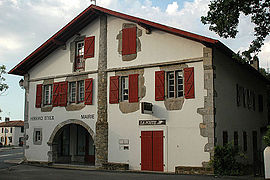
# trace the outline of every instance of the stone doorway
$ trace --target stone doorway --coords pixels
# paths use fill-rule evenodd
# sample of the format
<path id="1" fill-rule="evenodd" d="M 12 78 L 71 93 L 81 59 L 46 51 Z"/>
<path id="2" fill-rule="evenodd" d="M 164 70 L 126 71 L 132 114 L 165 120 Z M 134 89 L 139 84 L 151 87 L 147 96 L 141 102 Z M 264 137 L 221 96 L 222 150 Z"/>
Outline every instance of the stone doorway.
<path id="1" fill-rule="evenodd" d="M 51 162 L 56 163 L 80 164 L 85 164 L 94 165 L 95 163 L 95 150 L 94 141 L 92 137 L 92 132 L 91 135 L 88 128 L 80 124 L 74 123 L 69 123 L 55 129 L 48 143 L 51 147 L 51 150 L 48 154 L 51 159 L 50 163 Z M 51 158 L 50 154 L 52 154 Z"/>

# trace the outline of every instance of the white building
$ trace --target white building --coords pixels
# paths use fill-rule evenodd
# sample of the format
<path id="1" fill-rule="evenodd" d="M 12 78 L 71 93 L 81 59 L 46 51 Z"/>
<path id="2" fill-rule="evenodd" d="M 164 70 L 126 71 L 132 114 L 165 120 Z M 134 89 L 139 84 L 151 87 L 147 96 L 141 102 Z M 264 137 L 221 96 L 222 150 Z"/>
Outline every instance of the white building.
<path id="1" fill-rule="evenodd" d="M 16 146 L 23 145 L 24 129 L 24 122 L 20 120 L 18 121 L 9 121 L 0 123 L 0 140 L 3 146 L 4 145 L 9 145 Z"/>
<path id="2" fill-rule="evenodd" d="M 25 156 L 28 161 L 49 162 L 89 162 L 98 166 L 105 162 L 129 163 L 130 169 L 142 170 L 165 171 L 173 172 L 177 166 L 204 167 L 210 159 L 215 145 L 233 141 L 244 150 L 251 164 L 257 158 L 253 154 L 257 153 L 261 147 L 261 129 L 268 124 L 267 91 L 266 86 L 269 82 L 255 69 L 256 62 L 251 66 L 237 61 L 232 58 L 234 53 L 222 43 L 216 40 L 113 11 L 96 6 L 91 5 L 11 70 L 9 73 L 24 76 L 24 85 L 26 90 L 25 109 L 25 127 L 26 131 Z M 149 102 L 148 106 L 150 114 L 141 113 L 141 102 Z"/>

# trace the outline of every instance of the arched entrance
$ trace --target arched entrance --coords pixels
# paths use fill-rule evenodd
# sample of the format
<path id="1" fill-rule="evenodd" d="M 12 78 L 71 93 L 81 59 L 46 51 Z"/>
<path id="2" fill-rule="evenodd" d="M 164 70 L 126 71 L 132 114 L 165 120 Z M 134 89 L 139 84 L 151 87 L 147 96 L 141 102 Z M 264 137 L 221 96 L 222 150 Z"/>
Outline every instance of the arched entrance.
<path id="1" fill-rule="evenodd" d="M 48 143 L 52 150 L 48 153 L 50 162 L 59 163 L 85 164 L 90 164 L 94 165 L 95 161 L 95 149 L 94 145 L 93 132 L 89 126 L 83 122 L 78 120 L 68 120 L 58 125 L 54 130 Z"/>

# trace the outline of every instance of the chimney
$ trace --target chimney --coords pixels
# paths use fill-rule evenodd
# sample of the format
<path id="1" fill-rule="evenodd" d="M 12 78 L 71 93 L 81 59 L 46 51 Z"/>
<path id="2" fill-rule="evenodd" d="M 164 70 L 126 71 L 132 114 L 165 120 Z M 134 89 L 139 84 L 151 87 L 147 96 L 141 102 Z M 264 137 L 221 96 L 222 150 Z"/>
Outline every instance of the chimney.
<path id="1" fill-rule="evenodd" d="M 10 118 L 9 117 L 5 117 L 5 122 L 9 122 Z"/>
<path id="2" fill-rule="evenodd" d="M 250 61 L 250 65 L 257 70 L 259 70 L 259 59 L 256 57 L 254 57 L 253 60 Z"/>

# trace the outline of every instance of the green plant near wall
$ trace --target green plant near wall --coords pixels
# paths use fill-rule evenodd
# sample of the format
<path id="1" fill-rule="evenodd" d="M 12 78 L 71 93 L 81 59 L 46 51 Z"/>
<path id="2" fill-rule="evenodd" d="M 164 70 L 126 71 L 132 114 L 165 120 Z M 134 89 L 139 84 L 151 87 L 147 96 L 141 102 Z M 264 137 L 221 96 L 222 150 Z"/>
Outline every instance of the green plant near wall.
<path id="1" fill-rule="evenodd" d="M 266 146 L 270 146 L 270 126 L 268 126 L 268 129 L 266 133 L 263 137 L 263 141 Z"/>
<path id="2" fill-rule="evenodd" d="M 245 159 L 244 154 L 240 152 L 238 148 L 233 145 L 232 143 L 228 143 L 227 145 L 223 146 L 216 146 L 214 150 L 214 156 L 211 160 L 209 165 L 214 169 L 214 173 L 218 175 L 240 175 L 244 174 L 244 168 L 245 166 L 243 162 L 245 161 Z"/>

